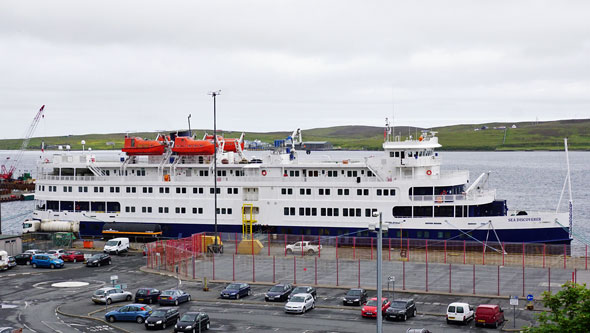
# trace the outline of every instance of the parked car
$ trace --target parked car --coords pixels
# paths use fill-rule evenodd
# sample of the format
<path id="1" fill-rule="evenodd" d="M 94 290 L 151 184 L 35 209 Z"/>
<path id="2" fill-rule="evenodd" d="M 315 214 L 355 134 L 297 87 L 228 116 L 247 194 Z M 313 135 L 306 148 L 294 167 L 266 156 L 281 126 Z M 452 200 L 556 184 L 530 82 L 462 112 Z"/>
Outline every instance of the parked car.
<path id="1" fill-rule="evenodd" d="M 300 241 L 293 244 L 290 244 L 286 246 L 286 253 L 289 254 L 294 254 L 292 253 L 298 254 L 302 253 L 303 254 L 313 255 L 319 252 L 321 248 L 321 245 L 314 245 L 309 241 L 304 241 L 302 242 Z"/>
<path id="2" fill-rule="evenodd" d="M 36 268 L 39 267 L 48 267 L 52 269 L 57 268 L 62 268 L 64 265 L 64 261 L 60 259 L 57 259 L 52 256 L 48 254 L 37 254 L 33 256 L 31 263 L 32 263 L 32 267 Z"/>
<path id="3" fill-rule="evenodd" d="M 377 316 L 378 306 L 378 302 L 376 296 L 375 298 L 371 298 L 361 309 L 362 318 L 363 317 L 369 317 L 376 318 Z M 387 309 L 390 307 L 390 303 L 388 299 L 382 297 L 382 301 L 381 308 L 382 314 L 385 314 Z"/>
<path id="4" fill-rule="evenodd" d="M 432 333 L 432 332 L 426 329 L 422 328 L 420 329 L 408 328 L 406 332 L 407 333 Z"/>
<path id="5" fill-rule="evenodd" d="M 287 300 L 293 289 L 293 286 L 290 284 L 277 284 L 269 289 L 265 295 L 265 301 L 283 301 Z"/>
<path id="6" fill-rule="evenodd" d="M 141 324 L 150 316 L 152 312 L 152 308 L 146 305 L 142 304 L 129 304 L 118 309 L 105 314 L 105 319 L 112 323 L 116 321 L 134 321 Z"/>
<path id="7" fill-rule="evenodd" d="M 167 326 L 176 324 L 179 320 L 179 313 L 177 308 L 160 308 L 153 311 L 151 315 L 145 320 L 145 328 L 148 329 L 154 328 L 157 329 L 166 329 Z"/>
<path id="8" fill-rule="evenodd" d="M 8 265 L 9 261 L 9 257 L 7 252 L 2 250 L 0 250 L 0 270 L 7 270 L 9 269 Z"/>
<path id="9" fill-rule="evenodd" d="M 315 300 L 312 294 L 306 293 L 299 293 L 293 295 L 285 305 L 283 310 L 287 313 L 304 313 L 307 311 L 315 308 Z"/>
<path id="10" fill-rule="evenodd" d="M 164 290 L 158 298 L 158 303 L 161 305 L 171 304 L 176 306 L 183 302 L 189 302 L 191 299 L 191 295 L 181 290 L 176 289 Z"/>
<path id="11" fill-rule="evenodd" d="M 209 317 L 206 313 L 202 312 L 188 312 L 181 316 L 180 321 L 175 325 L 174 332 L 199 332 L 203 330 L 208 330 L 210 327 L 210 322 Z"/>
<path id="12" fill-rule="evenodd" d="M 465 324 L 474 318 L 474 314 L 473 307 L 466 303 L 455 302 L 455 303 L 448 304 L 446 319 L 448 325 L 452 322 L 459 322 Z"/>
<path id="13" fill-rule="evenodd" d="M 106 242 L 104 246 L 103 252 L 109 254 L 113 253 L 118 255 L 119 253 L 126 252 L 129 250 L 129 238 L 123 237 L 125 238 L 114 238 Z"/>
<path id="14" fill-rule="evenodd" d="M 125 291 L 121 289 L 110 287 L 104 287 L 95 291 L 92 297 L 92 301 L 95 303 L 110 304 L 113 302 L 126 301 L 131 301 L 133 295 L 129 291 Z"/>
<path id="15" fill-rule="evenodd" d="M 238 299 L 241 297 L 251 295 L 252 291 L 250 285 L 246 283 L 231 283 L 223 290 L 222 290 L 220 294 L 221 298 L 233 298 Z"/>
<path id="16" fill-rule="evenodd" d="M 86 266 L 91 267 L 91 266 L 95 266 L 99 267 L 103 265 L 110 265 L 112 261 L 110 255 L 106 254 L 102 253 L 104 254 L 96 254 L 87 259 L 86 260 Z"/>
<path id="17" fill-rule="evenodd" d="M 19 265 L 30 265 L 32 261 L 33 254 L 31 253 L 23 253 L 15 256 L 16 263 Z"/>
<path id="18" fill-rule="evenodd" d="M 158 302 L 158 298 L 161 294 L 161 291 L 157 289 L 153 288 L 139 288 L 135 294 L 135 298 L 134 302 L 137 303 L 150 303 L 148 304 L 156 303 Z"/>
<path id="19" fill-rule="evenodd" d="M 66 251 L 62 256 L 61 258 L 66 262 L 84 262 L 85 258 L 85 256 L 83 252 L 79 251 Z"/>
<path id="20" fill-rule="evenodd" d="M 416 305 L 413 299 L 397 299 L 391 302 L 391 306 L 386 310 L 385 317 L 387 319 L 402 319 L 405 321 L 410 317 L 415 317 L 417 313 Z"/>
<path id="21" fill-rule="evenodd" d="M 487 304 L 482 304 L 477 307 L 475 313 L 475 325 L 477 326 L 482 325 L 480 326 L 490 325 L 496 328 L 503 323 L 505 319 L 504 316 L 504 312 L 499 305 Z"/>
<path id="22" fill-rule="evenodd" d="M 10 269 L 16 266 L 17 265 L 15 257 L 11 256 L 9 256 L 8 259 L 8 268 Z"/>
<path id="23" fill-rule="evenodd" d="M 295 287 L 289 296 L 289 298 L 290 300 L 292 296 L 296 294 L 305 293 L 311 294 L 314 298 L 315 299 L 317 299 L 317 292 L 315 288 L 310 286 L 298 286 L 296 287 Z"/>
<path id="24" fill-rule="evenodd" d="M 62 256 L 66 254 L 65 250 L 61 249 L 56 249 L 52 250 L 48 250 L 46 253 L 53 255 L 58 258 L 63 260 Z"/>
<path id="25" fill-rule="evenodd" d="M 37 249 L 29 249 L 31 250 L 27 250 L 23 253 L 29 253 L 33 255 L 38 254 L 44 253 L 44 251 Z"/>
<path id="26" fill-rule="evenodd" d="M 343 305 L 361 305 L 365 303 L 368 297 L 367 292 L 365 289 L 359 288 L 351 288 L 345 295 L 342 299 Z"/>

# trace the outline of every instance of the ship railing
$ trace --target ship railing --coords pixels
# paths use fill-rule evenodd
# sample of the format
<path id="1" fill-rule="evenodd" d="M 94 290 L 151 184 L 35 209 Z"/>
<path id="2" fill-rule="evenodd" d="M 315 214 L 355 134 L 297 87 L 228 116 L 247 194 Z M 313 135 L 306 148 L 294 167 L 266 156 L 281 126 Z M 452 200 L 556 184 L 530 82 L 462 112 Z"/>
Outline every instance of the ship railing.
<path id="1" fill-rule="evenodd" d="M 458 201 L 473 200 L 483 198 L 494 198 L 495 196 L 496 190 L 487 190 L 483 191 L 475 192 L 467 194 L 463 193 L 462 194 L 430 195 L 410 195 L 410 200 L 415 201 L 431 202 L 442 203 L 450 203 Z"/>
<path id="2" fill-rule="evenodd" d="M 318 182 L 341 183 L 359 183 L 357 179 L 358 177 L 286 177 L 280 177 L 266 176 L 262 177 L 258 176 L 245 176 L 237 177 L 217 177 L 218 182 L 268 182 L 277 182 L 275 183 L 285 182 L 289 183 L 294 182 Z M 192 182 L 204 177 L 177 177 L 173 181 L 184 182 Z M 360 177 L 360 183 L 369 183 L 380 182 L 376 177 Z"/>
<path id="3" fill-rule="evenodd" d="M 421 174 L 405 175 L 397 176 L 396 178 L 404 180 L 411 179 L 448 179 L 453 178 L 468 179 L 469 175 L 469 171 L 442 171 L 437 175 L 434 174 L 430 175 L 425 174 L 427 173 Z"/>

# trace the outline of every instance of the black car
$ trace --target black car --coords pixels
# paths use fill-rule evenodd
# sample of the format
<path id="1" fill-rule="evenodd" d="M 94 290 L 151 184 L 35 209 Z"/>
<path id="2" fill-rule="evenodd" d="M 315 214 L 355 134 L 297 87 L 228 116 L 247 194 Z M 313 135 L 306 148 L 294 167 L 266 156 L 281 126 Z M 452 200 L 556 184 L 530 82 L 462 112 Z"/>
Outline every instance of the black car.
<path id="1" fill-rule="evenodd" d="M 95 266 L 99 267 L 103 265 L 110 265 L 111 263 L 111 259 L 110 255 L 102 253 L 100 254 L 96 254 L 91 256 L 91 257 L 86 260 L 86 266 L 88 267 Z"/>
<path id="2" fill-rule="evenodd" d="M 150 304 L 159 302 L 158 301 L 158 297 L 161 295 L 161 291 L 157 289 L 151 288 L 141 288 L 136 291 L 134 302 L 137 303 L 146 303 Z"/>
<path id="3" fill-rule="evenodd" d="M 221 291 L 220 296 L 222 298 L 233 298 L 238 299 L 245 296 L 251 295 L 251 287 L 246 283 L 230 283 L 225 289 Z"/>
<path id="4" fill-rule="evenodd" d="M 210 322 L 209 317 L 206 313 L 202 312 L 187 312 L 181 317 L 179 322 L 175 325 L 174 332 L 199 332 L 203 330 L 208 330 L 210 327 Z"/>
<path id="5" fill-rule="evenodd" d="M 16 266 L 17 264 L 15 258 L 16 257 L 10 256 L 8 258 L 8 268 L 10 269 Z"/>
<path id="6" fill-rule="evenodd" d="M 361 305 L 365 303 L 367 299 L 367 292 L 365 289 L 359 288 L 351 288 L 345 295 L 342 299 L 343 303 L 343 305 Z"/>
<path id="7" fill-rule="evenodd" d="M 409 317 L 415 317 L 417 313 L 416 305 L 413 299 L 396 299 L 392 301 L 390 307 L 386 310 L 385 317 L 387 319 L 402 319 L 405 321 Z"/>
<path id="8" fill-rule="evenodd" d="M 293 286 L 290 284 L 278 284 L 269 289 L 269 290 L 265 295 L 265 301 L 283 301 L 287 300 L 293 289 Z"/>
<path id="9" fill-rule="evenodd" d="M 315 288 L 310 286 L 298 286 L 296 287 L 295 287 L 289 296 L 288 299 L 291 299 L 291 296 L 296 294 L 303 293 L 311 294 L 314 298 L 315 299 L 317 299 L 317 292 Z"/>
<path id="10" fill-rule="evenodd" d="M 148 329 L 154 328 L 155 329 L 165 329 L 168 325 L 173 325 L 179 321 L 179 311 L 175 308 L 160 308 L 153 311 L 151 315 L 145 320 L 145 328 Z"/>
<path id="11" fill-rule="evenodd" d="M 23 253 L 15 256 L 16 263 L 19 265 L 30 265 L 32 260 L 33 254 L 31 253 Z"/>

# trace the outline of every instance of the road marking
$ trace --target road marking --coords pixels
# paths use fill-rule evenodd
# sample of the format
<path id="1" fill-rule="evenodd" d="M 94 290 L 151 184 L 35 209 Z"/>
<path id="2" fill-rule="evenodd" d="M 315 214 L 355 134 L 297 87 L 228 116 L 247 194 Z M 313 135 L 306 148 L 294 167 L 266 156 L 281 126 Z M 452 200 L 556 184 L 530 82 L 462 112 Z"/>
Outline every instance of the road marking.
<path id="1" fill-rule="evenodd" d="M 435 302 L 431 304 L 435 305 L 441 305 L 441 303 Z"/>
<path id="2" fill-rule="evenodd" d="M 23 322 L 23 326 L 29 330 L 35 333 L 38 332 L 33 329 L 29 327 L 24 323 Z"/>

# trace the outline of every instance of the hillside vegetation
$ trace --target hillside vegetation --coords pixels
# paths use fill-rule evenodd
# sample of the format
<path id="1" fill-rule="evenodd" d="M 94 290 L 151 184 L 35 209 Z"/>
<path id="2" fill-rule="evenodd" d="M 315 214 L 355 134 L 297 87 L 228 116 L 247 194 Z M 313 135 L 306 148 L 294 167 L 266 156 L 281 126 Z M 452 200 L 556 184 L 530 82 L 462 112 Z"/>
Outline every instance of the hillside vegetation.
<path id="1" fill-rule="evenodd" d="M 445 126 L 431 129 L 438 132 L 439 141 L 443 146 L 442 150 L 458 150 L 481 151 L 504 150 L 563 150 L 563 138 L 568 137 L 569 147 L 573 150 L 590 150 L 590 119 L 580 119 L 543 122 L 495 123 Z M 379 150 L 383 141 L 383 128 L 367 126 L 337 126 L 326 128 L 306 129 L 302 131 L 304 141 L 330 141 L 334 147 L 350 150 Z M 123 147 L 125 133 L 113 133 L 111 134 L 97 134 L 75 135 L 39 138 L 32 138 L 29 144 L 29 149 L 40 149 L 42 140 L 48 146 L 63 145 L 70 145 L 72 149 L 82 149 L 81 140 L 85 140 L 86 148 L 90 147 L 95 150 L 119 149 Z M 284 139 L 292 132 L 269 132 L 265 133 L 245 132 L 246 140 L 260 140 L 264 142 L 272 143 L 275 139 Z M 395 128 L 395 136 L 400 135 L 404 139 L 410 135 L 415 137 L 423 129 L 403 126 Z M 0 149 L 19 149 L 23 139 L 0 140 Z M 130 135 L 148 138 L 155 138 L 156 132 L 130 133 Z M 239 137 L 241 133 L 224 131 L 223 135 L 227 137 Z M 196 137 L 202 137 L 206 130 L 195 130 Z M 473 130 L 484 126 L 488 128 L 484 130 Z M 493 129 L 504 125 L 507 129 Z M 514 123 L 517 128 L 510 128 Z"/>

